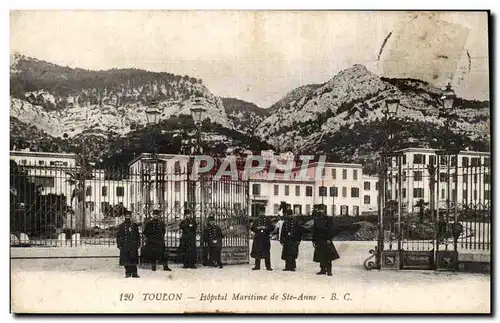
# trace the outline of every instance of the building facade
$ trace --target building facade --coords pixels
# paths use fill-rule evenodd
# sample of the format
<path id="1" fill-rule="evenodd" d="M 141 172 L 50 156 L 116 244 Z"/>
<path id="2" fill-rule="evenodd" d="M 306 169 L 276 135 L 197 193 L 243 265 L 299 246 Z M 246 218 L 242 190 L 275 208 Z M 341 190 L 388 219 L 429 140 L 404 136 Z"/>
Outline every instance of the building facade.
<path id="1" fill-rule="evenodd" d="M 490 152 L 460 151 L 457 156 L 445 155 L 434 149 L 415 148 L 401 149 L 400 170 L 397 158 L 393 157 L 388 171 L 389 175 L 387 183 L 387 194 L 389 199 L 397 200 L 401 197 L 403 209 L 407 212 L 413 212 L 419 200 L 427 203 L 433 202 L 441 209 L 457 203 L 459 208 L 474 205 L 483 206 L 491 201 L 491 165 Z M 401 173 L 401 185 L 397 181 Z M 399 185 L 402 189 L 399 193 Z"/>

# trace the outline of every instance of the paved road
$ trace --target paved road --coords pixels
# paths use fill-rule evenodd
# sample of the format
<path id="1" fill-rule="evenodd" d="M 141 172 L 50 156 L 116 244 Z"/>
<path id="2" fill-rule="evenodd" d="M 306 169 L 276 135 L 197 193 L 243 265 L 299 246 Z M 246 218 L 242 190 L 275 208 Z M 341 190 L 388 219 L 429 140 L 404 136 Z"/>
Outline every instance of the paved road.
<path id="1" fill-rule="evenodd" d="M 172 272 L 140 270 L 141 279 L 123 279 L 123 269 L 117 266 L 117 259 L 64 259 L 12 260 L 12 303 L 14 311 L 55 312 L 151 312 L 162 313 L 208 311 L 241 312 L 307 312 L 340 313 L 379 312 L 429 312 L 433 313 L 478 312 L 490 312 L 490 275 L 425 271 L 365 271 L 361 264 L 368 255 L 367 251 L 374 243 L 336 243 L 342 258 L 335 262 L 332 277 L 314 275 L 319 267 L 312 260 L 312 246 L 308 241 L 302 244 L 298 262 L 298 272 L 282 272 L 283 263 L 280 259 L 280 244 L 272 242 L 272 263 L 275 271 L 251 271 L 252 264 L 227 266 L 223 269 L 201 267 L 195 270 L 183 269 L 174 264 Z M 180 297 L 180 300 L 143 301 L 145 292 L 147 297 L 155 297 L 157 292 L 160 298 Z M 119 301 L 122 293 L 135 294 L 132 301 Z M 247 301 L 232 298 L 259 297 L 265 296 L 267 300 Z M 309 299 L 289 299 L 302 295 Z M 227 299 L 209 301 L 214 296 Z M 273 294 L 278 295 L 278 300 L 270 300 Z"/>

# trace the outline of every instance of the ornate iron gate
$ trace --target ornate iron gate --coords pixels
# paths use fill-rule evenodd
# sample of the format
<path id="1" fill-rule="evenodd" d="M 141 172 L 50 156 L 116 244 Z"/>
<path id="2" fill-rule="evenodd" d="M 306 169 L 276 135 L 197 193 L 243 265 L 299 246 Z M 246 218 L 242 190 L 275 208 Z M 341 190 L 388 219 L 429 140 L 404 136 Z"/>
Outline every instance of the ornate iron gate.
<path id="1" fill-rule="evenodd" d="M 225 235 L 223 243 L 222 260 L 226 263 L 248 263 L 249 259 L 248 242 L 248 181 L 228 178 L 216 178 L 210 174 L 196 178 L 191 175 L 187 158 L 160 155 L 158 159 L 142 158 L 125 168 L 103 168 L 32 165 L 18 165 L 12 162 L 10 178 L 11 228 L 11 246 L 36 246 L 69 247 L 97 245 L 116 247 L 116 227 L 123 221 L 124 210 L 130 210 L 141 231 L 154 209 L 160 210 L 167 227 L 166 246 L 173 259 L 177 258 L 180 233 L 179 224 L 184 218 L 186 211 L 194 213 L 198 223 L 198 234 L 199 260 L 202 260 L 204 247 L 201 243 L 207 216 L 214 216 Z"/>
<path id="2" fill-rule="evenodd" d="M 458 253 L 463 250 L 472 249 L 490 250 L 491 194 L 491 170 L 489 153 L 450 152 L 429 150 L 425 151 L 408 149 L 386 157 L 383 175 L 380 180 L 379 201 L 379 237 L 376 249 L 370 251 L 373 255 L 364 263 L 367 269 L 379 268 L 384 269 L 423 269 L 454 270 L 458 268 Z M 375 262 L 371 261 L 374 256 Z"/>

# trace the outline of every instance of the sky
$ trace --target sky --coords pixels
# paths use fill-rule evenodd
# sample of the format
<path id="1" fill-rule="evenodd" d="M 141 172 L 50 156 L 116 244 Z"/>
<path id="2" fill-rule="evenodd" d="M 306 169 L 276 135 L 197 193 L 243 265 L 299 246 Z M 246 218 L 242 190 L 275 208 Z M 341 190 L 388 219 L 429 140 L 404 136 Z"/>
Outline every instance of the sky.
<path id="1" fill-rule="evenodd" d="M 277 11 L 143 11 L 12 11 L 10 17 L 10 51 L 61 65 L 96 70 L 133 67 L 153 71 L 160 71 L 200 78 L 213 94 L 224 97 L 234 97 L 254 103 L 261 107 L 267 108 L 298 86 L 314 83 L 324 83 L 341 71 L 355 64 L 363 64 L 372 72 L 383 76 L 421 78 L 442 88 L 449 80 L 459 96 L 483 100 L 489 99 L 488 48 L 487 13 L 446 12 L 420 13 L 405 12 Z M 392 33 L 380 55 L 380 49 L 386 37 Z M 467 51 L 471 62 L 469 67 Z"/>

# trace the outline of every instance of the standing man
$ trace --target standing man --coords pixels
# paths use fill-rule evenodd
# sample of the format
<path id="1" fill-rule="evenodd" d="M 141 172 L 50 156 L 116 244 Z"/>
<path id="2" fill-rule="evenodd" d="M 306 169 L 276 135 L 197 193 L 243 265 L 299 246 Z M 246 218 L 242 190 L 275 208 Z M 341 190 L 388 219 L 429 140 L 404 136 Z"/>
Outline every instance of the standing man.
<path id="1" fill-rule="evenodd" d="M 179 247 L 181 254 L 183 262 L 183 268 L 191 268 L 195 269 L 197 267 L 195 265 L 197 257 L 196 242 L 196 235 L 197 225 L 196 221 L 192 216 L 190 210 L 185 210 L 185 219 L 181 222 L 179 226 L 181 230 L 180 244 Z"/>
<path id="2" fill-rule="evenodd" d="M 299 244 L 300 244 L 302 235 L 300 226 L 296 220 L 293 216 L 292 210 L 286 210 L 286 215 L 281 228 L 280 240 L 279 240 L 283 247 L 281 258 L 285 261 L 285 267 L 284 271 L 296 271 L 296 260 L 298 257 Z"/>
<path id="3" fill-rule="evenodd" d="M 218 266 L 219 268 L 223 268 L 221 260 L 221 255 L 223 234 L 221 228 L 215 224 L 215 220 L 213 216 L 208 216 L 208 223 L 204 231 L 204 235 L 203 240 L 208 246 L 208 253 L 209 257 L 208 261 L 209 265 L 214 267 Z"/>
<path id="4" fill-rule="evenodd" d="M 117 246 L 120 251 L 119 265 L 125 267 L 125 276 L 126 278 L 130 277 L 139 278 L 137 271 L 138 257 L 138 250 L 140 247 L 140 236 L 137 224 L 131 221 L 131 216 L 132 212 L 126 210 L 124 214 L 125 218 L 125 221 L 119 225 L 117 235 Z"/>
<path id="5" fill-rule="evenodd" d="M 326 206 L 322 204 L 312 212 L 315 217 L 313 228 L 313 233 L 312 237 L 313 245 L 315 249 L 313 259 L 314 262 L 320 262 L 320 272 L 316 273 L 319 275 L 327 274 L 328 276 L 332 276 L 332 261 L 340 258 L 333 244 L 332 239 L 334 234 L 333 229 L 333 223 L 331 218 L 326 215 Z"/>
<path id="6" fill-rule="evenodd" d="M 251 253 L 251 257 L 255 258 L 255 266 L 251 270 L 260 270 L 261 259 L 264 258 L 265 260 L 266 270 L 272 271 L 270 257 L 270 235 L 273 231 L 274 227 L 271 222 L 267 219 L 261 210 L 260 216 L 253 222 L 251 230 L 255 233 Z"/>
<path id="7" fill-rule="evenodd" d="M 163 266 L 163 270 L 168 271 L 172 271 L 168 266 L 168 260 L 166 252 L 165 239 L 166 228 L 165 223 L 161 220 L 160 215 L 160 211 L 156 209 L 152 211 L 153 215 L 153 219 L 147 222 L 144 231 L 144 235 L 146 238 L 146 245 L 144 246 L 146 261 L 151 263 L 152 271 L 156 271 L 156 266 L 158 262 Z"/>

